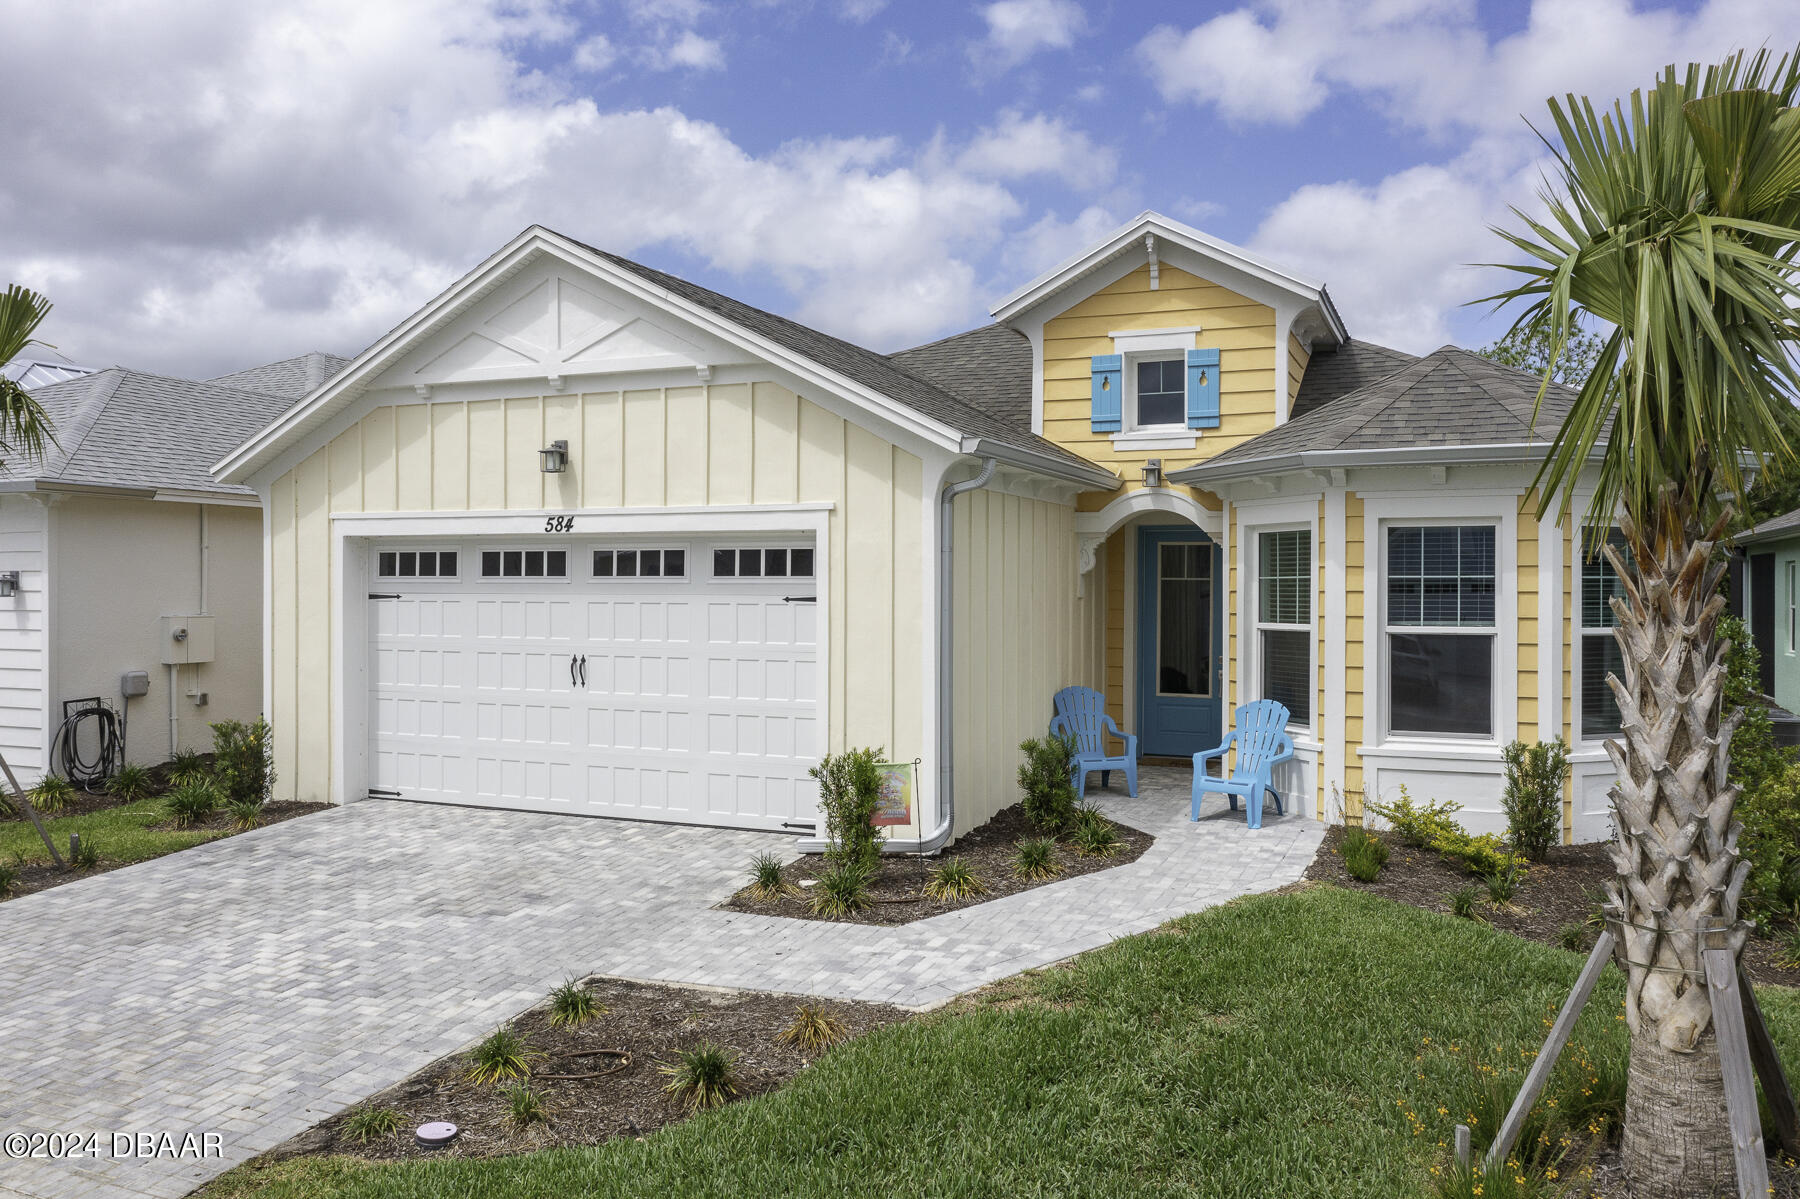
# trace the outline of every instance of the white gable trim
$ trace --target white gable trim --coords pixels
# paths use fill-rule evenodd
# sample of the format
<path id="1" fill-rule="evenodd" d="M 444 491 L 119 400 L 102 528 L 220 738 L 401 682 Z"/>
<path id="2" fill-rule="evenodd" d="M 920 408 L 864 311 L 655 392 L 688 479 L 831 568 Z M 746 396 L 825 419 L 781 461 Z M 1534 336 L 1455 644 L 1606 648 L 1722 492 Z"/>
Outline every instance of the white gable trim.
<path id="1" fill-rule="evenodd" d="M 1228 277 L 1218 277 L 1220 269 L 1261 282 L 1265 296 L 1270 287 L 1304 306 L 1317 305 L 1331 340 L 1341 343 L 1348 337 L 1323 284 L 1297 275 L 1246 250 L 1154 212 L 1147 210 L 1087 251 L 1066 261 L 1000 301 L 990 310 L 996 320 L 1009 324 L 1075 285 L 1080 280 L 1117 259 L 1128 259 L 1127 271 L 1149 262 L 1144 246 L 1145 235 L 1155 236 L 1157 259 L 1237 290 L 1243 290 Z M 1184 265 L 1170 250 L 1183 250 L 1204 264 L 1198 272 Z M 1062 304 L 1063 309 L 1079 301 L 1074 297 Z M 1273 305 L 1275 301 L 1252 295 Z"/>
<path id="2" fill-rule="evenodd" d="M 216 465 L 213 472 L 224 481 L 243 483 L 273 464 L 295 440 L 315 431 L 352 405 L 365 389 L 415 345 L 453 320 L 543 255 L 553 255 L 642 300 L 666 310 L 704 331 L 804 380 L 808 385 L 840 395 L 929 443 L 953 452 L 965 452 L 962 433 L 907 406 L 884 396 L 652 284 L 645 279 L 540 226 L 532 226 L 357 357 L 347 368 Z"/>

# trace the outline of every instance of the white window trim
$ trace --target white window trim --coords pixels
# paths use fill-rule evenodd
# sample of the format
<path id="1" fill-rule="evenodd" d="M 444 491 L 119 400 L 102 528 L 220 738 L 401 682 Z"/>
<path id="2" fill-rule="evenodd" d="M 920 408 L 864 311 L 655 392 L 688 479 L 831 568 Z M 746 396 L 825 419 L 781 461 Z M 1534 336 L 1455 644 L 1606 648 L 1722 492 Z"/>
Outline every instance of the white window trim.
<path id="1" fill-rule="evenodd" d="M 1250 626 L 1251 634 L 1249 658 L 1253 661 L 1252 674 L 1257 681 L 1256 694 L 1262 696 L 1263 656 L 1262 633 L 1266 631 L 1306 633 L 1307 661 L 1305 672 L 1308 694 L 1308 720 L 1290 722 L 1290 728 L 1311 730 L 1313 710 L 1318 708 L 1317 651 L 1318 588 L 1317 531 L 1307 522 L 1257 526 L 1248 557 L 1248 567 L 1254 576 L 1251 599 Z M 1262 621 L 1261 616 L 1261 537 L 1278 532 L 1300 532 L 1306 534 L 1308 623 L 1300 624 Z"/>
<path id="2" fill-rule="evenodd" d="M 1800 624 L 1800 599 L 1797 595 L 1796 563 L 1792 558 L 1784 563 L 1785 568 L 1787 623 L 1787 654 L 1793 657 L 1800 646 Z"/>
<path id="3" fill-rule="evenodd" d="M 384 541 L 373 546 L 371 552 L 371 578 L 374 583 L 382 585 L 395 584 L 415 585 L 422 584 L 460 583 L 468 579 L 467 558 L 459 543 L 445 544 L 413 541 L 400 543 Z M 381 553 L 419 552 L 456 553 L 457 573 L 453 575 L 414 576 L 384 575 L 379 572 L 379 557 Z"/>
<path id="4" fill-rule="evenodd" d="M 1364 528 L 1366 596 L 1365 621 L 1374 635 L 1365 641 L 1365 729 L 1379 740 L 1357 748 L 1359 753 L 1374 749 L 1418 749 L 1426 752 L 1469 751 L 1489 756 L 1517 737 L 1517 544 L 1516 515 L 1520 500 L 1518 491 L 1448 495 L 1436 492 L 1365 496 Z M 1390 731 L 1388 626 L 1386 622 L 1387 562 L 1387 530 L 1390 526 L 1483 524 L 1496 526 L 1496 605 L 1494 630 L 1493 731 L 1488 737 L 1441 734 L 1396 734 Z M 1433 625 L 1427 632 L 1455 632 L 1453 628 Z"/>
<path id="5" fill-rule="evenodd" d="M 1116 353 L 1121 356 L 1123 391 L 1121 399 L 1121 430 L 1110 438 L 1115 448 L 1123 450 L 1192 450 L 1199 440 L 1199 431 L 1188 428 L 1185 422 L 1148 426 L 1140 425 L 1137 418 L 1136 366 L 1142 362 L 1176 360 L 1181 363 L 1185 380 L 1186 350 L 1195 349 L 1201 326 L 1109 332 Z"/>
<path id="6" fill-rule="evenodd" d="M 1307 529 L 1315 584 L 1311 606 L 1308 678 L 1317 679 L 1320 606 L 1316 582 L 1319 564 L 1317 560 L 1319 496 L 1302 499 L 1236 504 L 1235 541 L 1240 555 L 1237 602 L 1237 689 L 1231 697 L 1237 706 L 1262 697 L 1259 625 L 1259 536 L 1262 532 Z M 1311 719 L 1304 723 L 1290 722 L 1288 729 L 1300 748 L 1302 735 L 1307 745 L 1320 746 L 1320 706 L 1314 681 Z M 1228 727 L 1233 711 L 1223 713 Z"/>
<path id="7" fill-rule="evenodd" d="M 1572 702 L 1569 725 L 1571 736 L 1572 749 L 1599 749 L 1607 741 L 1617 736 L 1617 732 L 1592 736 L 1586 734 L 1583 727 L 1585 690 L 1583 663 L 1583 651 L 1587 637 L 1613 636 L 1611 627 L 1589 629 L 1583 622 L 1585 610 L 1585 528 L 1578 518 L 1570 537 L 1575 560 L 1571 563 L 1573 611 L 1569 614 L 1572 639 L 1572 660 L 1570 667 Z"/>

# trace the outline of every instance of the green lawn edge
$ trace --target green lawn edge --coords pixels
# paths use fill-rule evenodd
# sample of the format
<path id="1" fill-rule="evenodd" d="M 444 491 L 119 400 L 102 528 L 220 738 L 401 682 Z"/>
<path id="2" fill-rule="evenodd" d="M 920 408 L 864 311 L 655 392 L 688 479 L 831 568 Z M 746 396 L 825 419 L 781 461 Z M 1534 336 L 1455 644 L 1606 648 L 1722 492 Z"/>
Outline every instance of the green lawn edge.
<path id="1" fill-rule="evenodd" d="M 103 860 L 112 863 L 136 863 L 227 836 L 230 830 L 158 830 L 151 827 L 168 821 L 166 800 L 157 796 L 86 814 L 45 818 L 43 825 L 60 852 L 66 853 L 70 833 L 80 833 L 84 842 L 96 844 Z M 0 862 L 10 864 L 19 859 L 29 863 L 48 863 L 50 859 L 41 838 L 28 820 L 0 825 Z"/>
<path id="2" fill-rule="evenodd" d="M 791 1196 L 1324 1195 L 1382 1199 L 1422 1193 L 1476 1084 L 1475 1062 L 1521 1074 L 1578 971 L 1583 957 L 1464 921 L 1329 886 L 1245 899 L 1084 954 L 1064 966 L 1012 978 L 979 999 L 877 1032 L 833 1052 L 783 1090 L 701 1115 L 642 1140 L 481 1161 L 453 1160 L 374 1166 L 344 1159 L 301 1159 L 265 1169 L 240 1167 L 205 1190 L 206 1199 L 443 1199 L 458 1196 Z M 1609 968 L 1574 1037 L 1591 1054 L 1624 1056 L 1620 977 Z M 1786 1062 L 1800 1061 L 1800 992 L 1773 987 L 1758 991 Z"/>

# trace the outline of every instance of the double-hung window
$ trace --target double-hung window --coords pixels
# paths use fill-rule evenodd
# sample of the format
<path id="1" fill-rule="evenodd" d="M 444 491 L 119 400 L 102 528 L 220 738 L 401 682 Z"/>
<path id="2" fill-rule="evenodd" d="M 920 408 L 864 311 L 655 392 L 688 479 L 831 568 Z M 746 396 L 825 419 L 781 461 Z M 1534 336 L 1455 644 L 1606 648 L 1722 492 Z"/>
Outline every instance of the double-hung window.
<path id="1" fill-rule="evenodd" d="M 1385 616 L 1389 732 L 1398 735 L 1493 737 L 1496 646 L 1496 528 L 1492 524 L 1391 526 L 1387 528 Z"/>
<path id="2" fill-rule="evenodd" d="M 1579 648 L 1581 737 L 1585 739 L 1610 737 L 1621 729 L 1621 718 L 1616 699 L 1606 681 L 1608 674 L 1623 675 L 1622 655 L 1612 630 L 1618 624 L 1609 600 L 1624 593 L 1617 574 L 1601 550 L 1601 544 L 1590 531 L 1584 534 L 1581 573 L 1580 637 Z M 1625 543 L 1617 531 L 1609 533 L 1607 542 L 1618 547 Z"/>
<path id="3" fill-rule="evenodd" d="M 1178 356 L 1172 358 L 1134 361 L 1135 428 L 1183 427 L 1186 419 L 1186 373 L 1184 360 Z"/>
<path id="4" fill-rule="evenodd" d="M 1312 625 L 1312 571 L 1310 533 L 1304 529 L 1261 532 L 1258 538 L 1257 612 L 1256 635 L 1258 639 L 1261 697 L 1279 702 L 1288 709 L 1291 723 L 1305 725 L 1311 721 Z"/>

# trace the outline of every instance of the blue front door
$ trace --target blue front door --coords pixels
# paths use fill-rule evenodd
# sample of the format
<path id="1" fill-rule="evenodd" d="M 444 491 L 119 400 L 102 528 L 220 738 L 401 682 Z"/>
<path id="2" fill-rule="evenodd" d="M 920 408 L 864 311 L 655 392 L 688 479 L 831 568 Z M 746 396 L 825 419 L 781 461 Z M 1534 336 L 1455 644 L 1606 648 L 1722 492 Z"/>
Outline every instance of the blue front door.
<path id="1" fill-rule="evenodd" d="M 1219 584 L 1221 566 L 1218 546 L 1194 526 L 1141 527 L 1138 534 L 1137 717 L 1140 751 L 1146 755 L 1186 756 L 1219 745 L 1221 738 L 1220 676 L 1223 586 Z"/>

